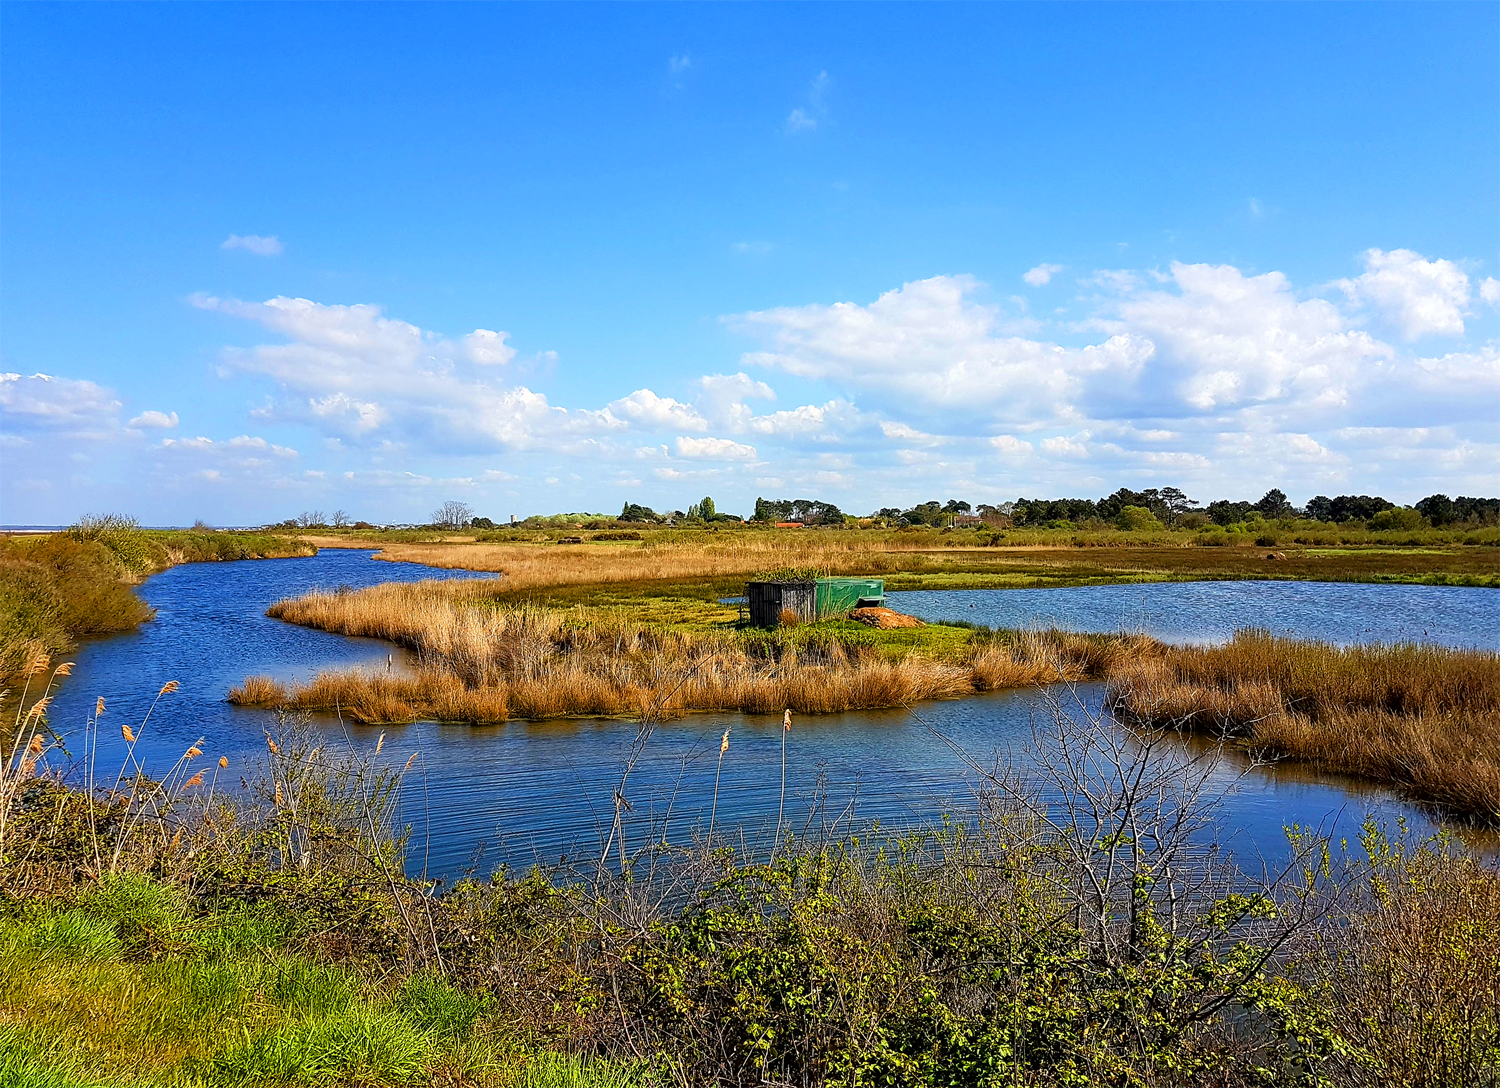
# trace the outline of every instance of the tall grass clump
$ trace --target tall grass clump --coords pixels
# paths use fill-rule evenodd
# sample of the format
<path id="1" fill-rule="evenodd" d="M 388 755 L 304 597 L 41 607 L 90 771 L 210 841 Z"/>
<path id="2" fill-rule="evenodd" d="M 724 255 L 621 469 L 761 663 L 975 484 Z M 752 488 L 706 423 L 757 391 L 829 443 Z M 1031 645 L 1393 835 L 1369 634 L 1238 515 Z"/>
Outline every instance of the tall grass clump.
<path id="1" fill-rule="evenodd" d="M 462 583 L 384 584 L 352 593 L 316 593 L 274 604 L 268 615 L 319 629 L 398 642 L 417 654 L 415 674 L 328 673 L 291 690 L 256 676 L 228 694 L 239 705 L 339 711 L 361 722 L 396 722 L 424 717 L 477 722 L 584 715 L 638 715 L 659 702 L 662 713 L 728 709 L 770 714 L 786 709 L 817 714 L 903 705 L 1005 687 L 1101 676 L 1110 656 L 1125 651 L 1104 638 L 1051 632 L 1011 638 L 979 638 L 962 660 L 941 660 L 916 652 L 888 655 L 868 630 L 855 626 L 806 625 L 769 631 L 703 632 L 676 630 L 573 610 L 503 605 Z"/>
<path id="2" fill-rule="evenodd" d="M 1131 721 L 1229 736 L 1267 756 L 1294 758 L 1326 770 L 1362 776 L 1396 786 L 1408 795 L 1482 822 L 1500 824 L 1500 654 L 1419 644 L 1338 646 L 1276 637 L 1262 631 L 1240 631 L 1226 644 L 1210 647 L 1172 647 L 1152 656 L 1123 658 L 1110 672 L 1110 690 L 1117 709 Z"/>

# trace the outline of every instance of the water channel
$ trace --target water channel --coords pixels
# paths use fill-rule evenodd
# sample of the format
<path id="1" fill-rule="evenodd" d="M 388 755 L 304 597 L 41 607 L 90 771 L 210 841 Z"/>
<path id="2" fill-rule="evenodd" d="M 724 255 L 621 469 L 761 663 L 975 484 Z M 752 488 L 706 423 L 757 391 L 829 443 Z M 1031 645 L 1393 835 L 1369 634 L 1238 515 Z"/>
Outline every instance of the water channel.
<path id="1" fill-rule="evenodd" d="M 182 688 L 159 703 L 136 749 L 148 770 L 167 766 L 202 736 L 207 760 L 230 759 L 225 782 L 252 774 L 263 753 L 270 714 L 225 704 L 225 691 L 253 673 L 298 680 L 329 668 L 409 668 L 404 652 L 378 640 L 352 639 L 280 623 L 263 615 L 272 601 L 313 589 L 477 575 L 376 560 L 368 551 L 326 550 L 314 558 L 185 565 L 156 575 L 140 589 L 158 615 L 137 632 L 87 642 L 49 714 L 54 727 L 77 740 L 98 696 L 108 703 L 97 766 L 107 775 L 123 757 L 120 724 L 138 727 L 162 683 L 176 679 Z M 427 722 L 377 729 L 322 716 L 311 723 L 327 743 L 370 751 L 384 731 L 384 754 L 397 766 L 418 753 L 403 793 L 401 818 L 412 826 L 410 868 L 450 879 L 466 871 L 596 856 L 613 820 L 612 797 L 636 733 L 632 722 L 590 719 L 477 727 Z M 1409 639 L 1494 647 L 1500 596 L 1494 590 L 1315 583 L 1227 582 L 889 595 L 894 606 L 926 617 L 1018 627 L 1059 625 L 1088 630 L 1139 630 L 1177 641 L 1222 638 L 1243 624 L 1340 642 Z M 1048 714 L 1035 691 L 1012 691 L 897 710 L 798 718 L 786 739 L 786 824 L 796 829 L 880 825 L 892 830 L 970 808 L 979 779 L 938 733 L 982 763 L 1024 767 L 1035 756 L 1034 729 L 1046 730 Z M 694 714 L 658 727 L 628 784 L 627 846 L 663 836 L 682 842 L 708 825 L 720 736 L 731 730 L 719 788 L 716 823 L 762 843 L 774 827 L 781 794 L 781 718 L 736 714 Z M 1214 782 L 1225 791 L 1219 838 L 1246 863 L 1281 853 L 1286 823 L 1314 826 L 1352 837 L 1365 815 L 1405 816 L 1419 830 L 1431 826 L 1420 811 L 1371 786 L 1277 767 L 1252 769 L 1231 755 L 1218 768 Z M 1097 707 L 1099 687 L 1084 686 L 1076 698 Z"/>

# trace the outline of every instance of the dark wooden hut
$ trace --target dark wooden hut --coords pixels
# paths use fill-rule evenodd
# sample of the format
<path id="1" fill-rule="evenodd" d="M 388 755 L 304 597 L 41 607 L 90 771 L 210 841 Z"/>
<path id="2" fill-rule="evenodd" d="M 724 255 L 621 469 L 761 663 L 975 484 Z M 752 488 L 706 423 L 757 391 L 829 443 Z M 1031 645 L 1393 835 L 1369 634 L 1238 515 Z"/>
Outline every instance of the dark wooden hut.
<path id="1" fill-rule="evenodd" d="M 790 612 L 800 622 L 812 622 L 816 619 L 817 587 L 814 581 L 749 582 L 745 588 L 751 624 L 758 627 L 775 627 L 781 625 L 783 612 Z"/>

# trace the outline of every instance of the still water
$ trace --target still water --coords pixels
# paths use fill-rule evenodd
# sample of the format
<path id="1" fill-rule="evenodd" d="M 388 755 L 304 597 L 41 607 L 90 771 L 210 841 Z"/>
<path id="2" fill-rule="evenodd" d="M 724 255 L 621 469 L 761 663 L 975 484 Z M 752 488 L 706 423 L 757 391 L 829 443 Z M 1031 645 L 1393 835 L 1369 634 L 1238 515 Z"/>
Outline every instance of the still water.
<path id="1" fill-rule="evenodd" d="M 223 694 L 251 673 L 305 679 L 323 668 L 407 668 L 403 652 L 377 640 L 351 639 L 273 621 L 262 614 L 270 602 L 311 589 L 476 575 L 372 560 L 368 551 L 326 550 L 314 558 L 186 565 L 152 577 L 141 589 L 158 616 L 135 633 L 87 642 L 49 715 L 55 728 L 78 737 L 98 695 L 107 701 L 98 766 L 107 774 L 123 757 L 119 725 L 138 727 L 162 683 L 177 679 L 182 689 L 160 700 L 137 748 L 148 769 L 165 767 L 202 736 L 206 763 L 228 756 L 224 782 L 252 773 L 263 754 L 270 714 L 228 706 Z M 403 821 L 412 825 L 411 869 L 450 879 L 467 870 L 596 858 L 613 822 L 613 797 L 637 727 L 617 720 L 567 720 L 479 727 L 425 723 L 385 728 L 384 754 L 397 766 L 418 753 L 401 798 Z M 891 594 L 893 606 L 924 615 L 1015 626 L 1063 624 L 1095 630 L 1139 629 L 1173 639 L 1222 637 L 1245 622 L 1338 641 L 1429 637 L 1461 645 L 1494 645 L 1495 591 L 1452 588 L 1249 582 L 1106 587 L 1072 590 Z M 981 780 L 938 734 L 948 737 L 982 765 L 1024 766 L 1035 757 L 1034 736 L 1050 719 L 1036 692 L 1020 690 L 899 710 L 797 718 L 786 736 L 786 825 L 795 829 L 924 823 L 971 805 Z M 628 849 L 654 838 L 683 842 L 708 825 L 721 735 L 731 731 L 719 783 L 716 826 L 764 844 L 781 807 L 782 730 L 780 717 L 703 713 L 658 726 L 624 789 Z M 1285 823 L 1319 826 L 1352 837 L 1365 814 L 1406 815 L 1418 829 L 1430 826 L 1421 814 L 1377 789 L 1282 768 L 1251 770 L 1229 758 L 1215 780 L 1226 791 L 1219 838 L 1247 865 L 1282 852 Z M 322 717 L 312 723 L 327 743 L 371 751 L 382 730 Z M 1101 690 L 1085 685 L 1076 695 L 1096 709 Z M 1281 624 L 1256 621 L 1275 612 Z M 1430 617 L 1444 617 L 1440 637 Z"/>
<path id="2" fill-rule="evenodd" d="M 996 628 L 1059 628 L 1092 633 L 1141 632 L 1178 644 L 1222 642 L 1240 628 L 1264 628 L 1278 635 L 1337 643 L 1419 641 L 1457 647 L 1500 649 L 1500 593 L 1487 588 L 1306 582 L 1213 581 L 1207 582 L 1130 584 L 1046 589 L 925 591 L 887 593 L 889 606 L 932 622 L 966 621 Z"/>

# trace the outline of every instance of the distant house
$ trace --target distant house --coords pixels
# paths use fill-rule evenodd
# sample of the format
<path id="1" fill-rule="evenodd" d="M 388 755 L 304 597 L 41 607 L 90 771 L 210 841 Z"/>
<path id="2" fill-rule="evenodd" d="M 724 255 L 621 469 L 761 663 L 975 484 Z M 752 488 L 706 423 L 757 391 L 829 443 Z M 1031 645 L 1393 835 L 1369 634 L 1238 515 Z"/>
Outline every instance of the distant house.
<path id="1" fill-rule="evenodd" d="M 799 529 L 806 528 L 804 524 L 800 522 L 775 522 L 775 528 L 786 528 Z"/>
<path id="2" fill-rule="evenodd" d="M 986 523 L 983 518 L 977 515 L 969 514 L 957 514 L 953 520 L 953 527 L 960 528 L 977 527 Z"/>

